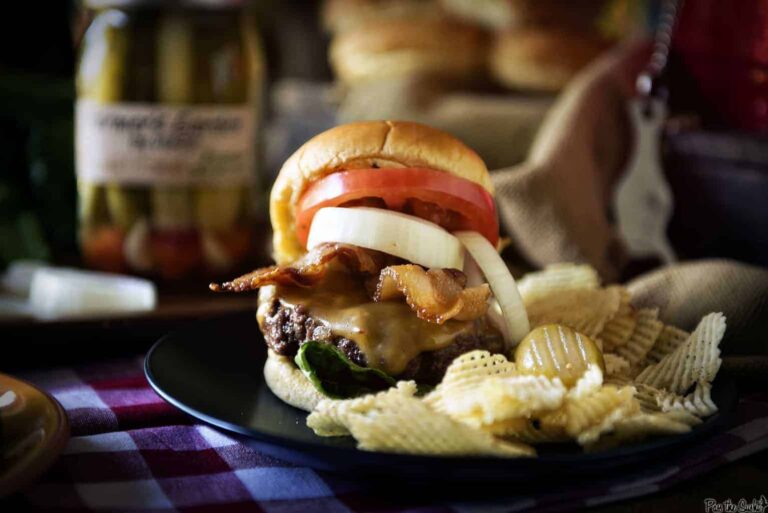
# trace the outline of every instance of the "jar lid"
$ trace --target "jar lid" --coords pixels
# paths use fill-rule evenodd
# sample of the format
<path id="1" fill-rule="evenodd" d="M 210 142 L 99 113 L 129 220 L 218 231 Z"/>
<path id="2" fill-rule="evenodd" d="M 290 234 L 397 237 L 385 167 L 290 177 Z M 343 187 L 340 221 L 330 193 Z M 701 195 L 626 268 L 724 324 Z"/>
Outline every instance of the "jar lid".
<path id="1" fill-rule="evenodd" d="M 85 0 L 85 6 L 96 9 L 109 8 L 151 7 L 158 8 L 171 8 L 175 7 L 188 8 L 222 9 L 242 7 L 252 2 L 248 0 Z"/>

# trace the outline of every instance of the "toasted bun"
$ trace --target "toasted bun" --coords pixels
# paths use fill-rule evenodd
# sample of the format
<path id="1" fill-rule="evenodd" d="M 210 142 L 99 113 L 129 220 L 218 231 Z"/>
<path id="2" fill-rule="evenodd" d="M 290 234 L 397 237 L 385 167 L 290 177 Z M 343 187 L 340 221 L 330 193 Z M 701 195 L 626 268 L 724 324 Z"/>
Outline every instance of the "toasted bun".
<path id="1" fill-rule="evenodd" d="M 269 350 L 264 369 L 265 382 L 275 395 L 283 401 L 295 407 L 311 412 L 324 397 L 311 383 L 298 368 L 291 359 L 277 354 Z"/>
<path id="2" fill-rule="evenodd" d="M 403 18 L 408 19 L 431 20 L 442 19 L 445 15 L 437 0 L 324 0 L 321 10 L 321 18 L 324 30 L 331 33 L 337 33 L 352 29 L 367 22 Z"/>
<path id="3" fill-rule="evenodd" d="M 336 75 L 345 84 L 354 85 L 380 79 L 417 75 L 439 76 L 456 80 L 469 80 L 484 71 L 487 55 L 487 42 L 484 32 L 476 27 L 448 20 L 389 19 L 366 23 L 335 36 L 330 48 L 330 61 Z"/>
<path id="4" fill-rule="evenodd" d="M 607 41 L 589 32 L 560 30 L 548 28 L 532 28 L 506 31 L 497 37 L 491 56 L 491 71 L 501 83 L 511 88 L 549 92 L 556 92 L 563 88 L 575 74 L 610 45 Z"/>
<path id="5" fill-rule="evenodd" d="M 315 136 L 295 152 L 284 164 L 273 186 L 270 198 L 270 213 L 273 231 L 273 249 L 276 262 L 282 264 L 292 262 L 305 252 L 295 235 L 295 211 L 298 201 L 309 184 L 335 172 L 358 168 L 370 168 L 374 163 L 381 167 L 426 167 L 446 172 L 479 184 L 493 195 L 493 187 L 487 168 L 482 160 L 476 153 L 454 137 L 444 132 L 418 123 L 394 121 L 372 121 L 354 123 L 338 126 Z"/>

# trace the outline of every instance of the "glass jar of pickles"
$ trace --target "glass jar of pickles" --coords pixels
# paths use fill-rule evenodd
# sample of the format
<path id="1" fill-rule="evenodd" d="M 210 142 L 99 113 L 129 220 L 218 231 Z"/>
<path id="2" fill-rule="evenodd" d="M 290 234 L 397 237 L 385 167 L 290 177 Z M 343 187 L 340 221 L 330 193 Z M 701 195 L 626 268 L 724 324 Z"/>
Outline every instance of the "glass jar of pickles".
<path id="1" fill-rule="evenodd" d="M 166 1 L 130 0 L 89 0 L 96 12 L 83 40 L 77 76 L 76 147 L 81 250 L 87 266 L 115 272 L 133 272 L 171 280 L 195 274 L 216 274 L 230 271 L 248 257 L 254 246 L 254 219 L 261 205 L 256 171 L 265 67 L 255 21 L 244 6 L 231 0 Z"/>

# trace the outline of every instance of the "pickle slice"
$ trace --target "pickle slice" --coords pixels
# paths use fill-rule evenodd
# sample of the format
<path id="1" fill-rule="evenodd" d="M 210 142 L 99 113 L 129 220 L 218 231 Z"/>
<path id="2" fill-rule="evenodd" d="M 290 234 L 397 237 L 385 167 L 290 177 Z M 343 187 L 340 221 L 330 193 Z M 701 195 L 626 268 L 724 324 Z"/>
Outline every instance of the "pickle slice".
<path id="1" fill-rule="evenodd" d="M 161 102 L 169 104 L 179 104 L 192 103 L 194 99 L 194 45 L 192 27 L 188 17 L 179 12 L 168 12 L 161 17 L 159 21 L 157 41 L 157 78 L 158 96 Z"/>
<path id="2" fill-rule="evenodd" d="M 598 365 L 604 373 L 605 367 L 602 354 L 595 343 L 588 337 L 564 325 L 552 324 L 538 327 L 531 331 L 518 345 L 515 352 L 515 361 L 518 371 L 524 374 L 544 375 L 550 378 L 559 377 L 565 386 L 570 387 L 574 385 L 587 369 L 590 364 Z"/>
<path id="3" fill-rule="evenodd" d="M 147 197 L 146 192 L 136 188 L 125 187 L 117 184 L 110 184 L 106 186 L 106 200 L 111 218 L 113 223 L 122 229 L 127 230 L 137 221 L 142 217 L 147 210 Z"/>
<path id="4" fill-rule="evenodd" d="M 117 11 L 110 11 L 96 17 L 86 37 L 94 37 L 102 40 L 104 44 L 86 44 L 81 60 L 77 83 L 78 98 L 94 100 L 100 103 L 111 103 L 118 102 L 123 99 L 126 70 L 125 64 L 129 46 L 125 32 L 127 28 L 127 19 L 124 14 Z"/>
<path id="5" fill-rule="evenodd" d="M 77 184 L 78 190 L 79 212 L 81 227 L 85 229 L 89 229 L 95 226 L 109 223 L 109 216 L 105 194 L 105 190 L 103 185 L 79 180 Z"/>
<path id="6" fill-rule="evenodd" d="M 158 26 L 156 64 L 158 98 L 160 102 L 173 105 L 192 103 L 194 91 L 193 68 L 193 36 L 189 19 L 181 12 L 168 12 L 161 16 Z M 190 188 L 181 186 L 156 186 L 151 190 L 152 220 L 154 226 L 164 229 L 178 229 L 192 226 L 194 218 Z"/>
<path id="7" fill-rule="evenodd" d="M 189 188 L 185 187 L 172 187 L 165 186 L 154 188 L 151 193 L 152 221 L 153 226 L 163 229 L 183 229 L 190 228 L 193 224 L 194 219 L 192 205 L 192 200 Z"/>
<path id="8" fill-rule="evenodd" d="M 106 104 L 122 101 L 126 72 L 125 61 L 128 50 L 128 40 L 126 36 L 127 21 L 124 15 L 116 11 L 105 13 L 94 20 L 94 25 L 89 31 L 89 37 L 99 37 L 104 43 L 100 45 L 86 45 L 83 55 L 77 82 L 78 97 Z M 81 225 L 86 229 L 110 223 L 110 208 L 107 189 L 116 187 L 78 181 L 80 219 Z"/>
<path id="9" fill-rule="evenodd" d="M 222 26 L 237 26 L 239 16 L 227 12 L 217 19 L 218 23 L 200 23 L 194 27 L 194 37 L 196 45 L 195 85 L 194 102 L 220 104 L 244 104 L 248 99 L 247 86 L 249 82 L 245 76 L 245 48 L 241 38 L 234 38 L 226 31 L 222 31 Z M 206 231 L 221 231 L 234 226 L 245 205 L 244 184 L 206 185 L 195 188 L 196 224 Z M 210 234 L 203 239 L 211 242 L 203 247 L 215 247 L 216 243 Z"/>
<path id="10" fill-rule="evenodd" d="M 195 190 L 196 224 L 206 230 L 219 230 L 231 227 L 237 222 L 243 200 L 242 187 L 202 187 Z"/>

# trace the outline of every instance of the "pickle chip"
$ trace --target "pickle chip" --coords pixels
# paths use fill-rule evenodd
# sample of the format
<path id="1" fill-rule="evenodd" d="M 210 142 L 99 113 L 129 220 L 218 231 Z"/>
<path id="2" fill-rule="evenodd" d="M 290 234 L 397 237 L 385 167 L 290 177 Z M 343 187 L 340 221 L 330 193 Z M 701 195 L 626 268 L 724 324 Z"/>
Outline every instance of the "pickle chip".
<path id="1" fill-rule="evenodd" d="M 566 326 L 553 324 L 537 327 L 526 336 L 517 347 L 515 353 L 515 361 L 518 371 L 523 374 L 529 374 L 542 375 L 551 378 L 559 378 L 566 387 L 573 387 L 591 364 L 597 365 L 604 372 L 605 366 L 602 354 L 592 339 Z"/>

